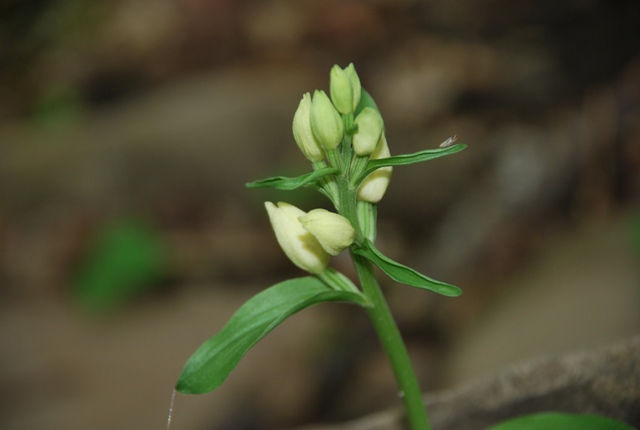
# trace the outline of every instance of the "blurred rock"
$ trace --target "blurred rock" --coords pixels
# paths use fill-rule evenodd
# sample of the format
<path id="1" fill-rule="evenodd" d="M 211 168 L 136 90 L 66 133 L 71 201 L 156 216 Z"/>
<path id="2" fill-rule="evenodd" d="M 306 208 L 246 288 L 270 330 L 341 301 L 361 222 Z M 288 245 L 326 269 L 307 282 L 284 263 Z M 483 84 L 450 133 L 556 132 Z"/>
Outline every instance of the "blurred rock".
<path id="1" fill-rule="evenodd" d="M 616 419 L 635 427 L 640 426 L 640 338 L 632 338 L 625 342 L 594 350 L 544 358 L 509 367 L 496 375 L 459 388 L 426 396 L 425 401 L 434 430 L 481 430 L 506 419 L 526 414 L 549 411 L 594 414 Z M 402 423 L 402 412 L 396 410 L 380 413 L 342 425 L 304 427 L 305 430 L 401 430 L 407 428 Z"/>

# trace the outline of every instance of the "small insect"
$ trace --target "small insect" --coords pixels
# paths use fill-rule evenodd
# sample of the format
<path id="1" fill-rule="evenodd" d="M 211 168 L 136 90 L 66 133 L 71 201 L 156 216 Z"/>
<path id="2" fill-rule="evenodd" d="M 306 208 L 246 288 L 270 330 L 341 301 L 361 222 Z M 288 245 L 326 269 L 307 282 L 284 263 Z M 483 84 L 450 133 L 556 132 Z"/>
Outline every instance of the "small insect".
<path id="1" fill-rule="evenodd" d="M 452 145 L 456 142 L 457 139 L 457 135 L 453 135 L 447 139 L 438 146 L 441 148 L 446 148 Z"/>

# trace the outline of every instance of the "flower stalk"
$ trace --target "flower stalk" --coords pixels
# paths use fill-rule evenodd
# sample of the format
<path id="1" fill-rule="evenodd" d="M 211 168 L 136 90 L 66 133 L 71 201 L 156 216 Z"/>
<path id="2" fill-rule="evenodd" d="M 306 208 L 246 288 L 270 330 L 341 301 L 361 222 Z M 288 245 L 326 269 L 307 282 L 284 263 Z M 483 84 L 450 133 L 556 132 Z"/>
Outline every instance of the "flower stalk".
<path id="1" fill-rule="evenodd" d="M 395 281 L 451 297 L 461 294 L 460 288 L 428 277 L 387 257 L 375 247 L 377 207 L 387 190 L 393 167 L 426 161 L 460 151 L 466 145 L 454 144 L 440 148 L 395 156 L 390 155 L 381 115 L 373 99 L 362 87 L 354 67 L 351 63 L 347 68 L 334 67 L 331 72 L 330 97 L 322 90 L 304 94 L 293 119 L 292 130 L 295 141 L 303 155 L 311 162 L 313 171 L 298 177 L 272 177 L 247 184 L 251 189 L 268 187 L 284 190 L 309 187 L 328 197 L 337 210 L 313 209 L 306 212 L 290 204 L 265 202 L 265 206 L 278 243 L 291 262 L 311 275 L 281 282 L 263 291 L 244 304 L 218 333 L 201 345 L 186 363 L 176 386 L 176 391 L 187 394 L 203 394 L 219 387 L 231 371 L 250 348 L 271 330 L 291 315 L 307 307 L 321 302 L 340 301 L 362 306 L 368 314 L 392 367 L 406 411 L 407 420 L 412 430 L 430 430 L 419 384 L 405 345 L 374 273 L 374 265 Z M 330 258 L 348 250 L 359 278 L 359 287 L 343 274 L 330 267 Z"/>
<path id="2" fill-rule="evenodd" d="M 358 288 L 324 263 L 326 255 L 336 256 L 348 247 L 360 282 L 361 291 L 368 304 L 366 309 L 392 367 L 406 409 L 408 422 L 413 430 L 426 430 L 430 429 L 418 381 L 413 370 L 407 350 L 373 271 L 374 263 L 394 279 L 415 286 L 451 295 L 457 295 L 457 288 L 433 280 L 389 259 L 377 251 L 373 245 L 376 235 L 376 205 L 383 197 L 389 184 L 393 164 L 408 164 L 405 157 L 391 158 L 385 134 L 383 120 L 377 107 L 369 95 L 362 89 L 354 67 L 351 63 L 345 70 L 335 65 L 331 71 L 330 97 L 322 91 L 316 90 L 312 99 L 308 92 L 304 95 L 294 119 L 293 130 L 295 139 L 305 157 L 311 161 L 315 171 L 328 166 L 334 168 L 336 173 L 320 178 L 315 186 L 332 200 L 338 213 L 315 209 L 297 219 L 291 228 L 302 228 L 315 239 L 305 242 L 319 244 L 320 248 L 295 246 L 296 240 L 285 241 L 287 234 L 275 230 L 285 252 L 296 265 L 305 268 L 301 262 L 314 261 L 308 254 L 310 249 L 315 249 L 319 263 L 307 265 L 306 269 L 332 288 L 342 291 L 354 291 Z M 422 155 L 415 159 L 420 162 L 428 157 Z M 370 161 L 378 163 L 376 168 L 370 168 Z M 272 204 L 270 214 L 273 224 Z"/>

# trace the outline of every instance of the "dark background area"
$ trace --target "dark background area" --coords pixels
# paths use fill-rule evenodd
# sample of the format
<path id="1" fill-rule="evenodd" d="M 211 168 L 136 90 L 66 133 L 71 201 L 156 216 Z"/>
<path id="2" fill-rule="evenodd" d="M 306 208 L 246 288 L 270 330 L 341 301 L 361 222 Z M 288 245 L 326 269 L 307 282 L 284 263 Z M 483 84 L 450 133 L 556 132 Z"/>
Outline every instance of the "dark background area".
<path id="1" fill-rule="evenodd" d="M 469 148 L 453 156 L 395 170 L 389 190 L 379 205 L 378 247 L 394 259 L 464 289 L 461 298 L 446 299 L 381 278 L 426 392 L 452 387 L 531 357 L 597 346 L 639 334 L 638 260 L 640 249 L 640 4 L 636 1 L 339 1 L 125 0 L 115 1 L 5 0 L 0 6 L 0 425 L 6 430 L 164 428 L 173 385 L 185 361 L 200 343 L 215 333 L 247 298 L 280 280 L 302 275 L 277 247 L 262 202 L 284 200 L 307 210 L 328 204 L 312 191 L 290 193 L 245 189 L 244 183 L 272 175 L 298 175 L 310 170 L 291 136 L 291 120 L 303 92 L 328 88 L 330 66 L 354 63 L 365 88 L 373 95 L 382 112 L 392 155 L 434 147 L 454 134 Z M 281 428 L 354 418 L 398 403 L 392 375 L 363 312 L 347 305 L 327 304 L 306 310 L 278 328 L 251 351 L 221 389 L 207 396 L 177 398 L 172 428 L 241 430 Z M 334 257 L 332 265 L 351 274 L 347 256 Z"/>

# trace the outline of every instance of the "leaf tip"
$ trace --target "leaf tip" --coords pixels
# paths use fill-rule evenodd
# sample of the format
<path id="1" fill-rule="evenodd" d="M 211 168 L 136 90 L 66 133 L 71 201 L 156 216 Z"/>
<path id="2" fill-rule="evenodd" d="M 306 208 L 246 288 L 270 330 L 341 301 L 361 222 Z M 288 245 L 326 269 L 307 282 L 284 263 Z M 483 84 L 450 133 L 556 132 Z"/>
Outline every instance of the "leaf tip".
<path id="1" fill-rule="evenodd" d="M 187 395 L 192 394 L 197 394 L 192 388 L 189 384 L 184 381 L 183 378 L 180 378 L 175 385 L 174 388 L 176 392 Z"/>
<path id="2" fill-rule="evenodd" d="M 215 390 L 216 386 L 205 385 L 192 378 L 189 378 L 188 375 L 181 375 L 174 387 L 176 391 L 181 394 L 188 395 L 194 395 L 205 394 Z"/>
<path id="3" fill-rule="evenodd" d="M 449 285 L 449 289 L 445 292 L 443 292 L 443 295 L 445 295 L 449 297 L 457 297 L 461 295 L 463 290 L 458 287 L 451 285 Z"/>

